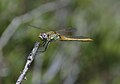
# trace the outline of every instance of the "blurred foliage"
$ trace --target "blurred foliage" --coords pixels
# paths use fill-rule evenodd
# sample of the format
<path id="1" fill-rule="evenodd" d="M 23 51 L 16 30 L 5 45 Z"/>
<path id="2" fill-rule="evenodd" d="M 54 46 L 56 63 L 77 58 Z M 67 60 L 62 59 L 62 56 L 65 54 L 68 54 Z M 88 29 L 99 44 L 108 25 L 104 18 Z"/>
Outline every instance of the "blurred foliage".
<path id="1" fill-rule="evenodd" d="M 55 42 L 51 43 L 47 50 L 44 54 L 42 60 L 43 58 L 41 73 L 37 72 L 43 76 L 51 65 L 54 59 L 58 52 L 62 52 L 65 53 L 64 58 L 63 64 L 62 65 L 66 64 L 67 61 L 74 58 L 75 62 L 77 61 L 79 65 L 79 72 L 76 79 L 75 80 L 74 84 L 120 84 L 120 29 L 120 2 L 119 0 L 66 0 L 62 0 L 68 2 L 69 1 L 69 5 L 58 10 L 48 12 L 34 19 L 33 19 L 27 23 L 20 25 L 19 27 L 7 44 L 2 50 L 3 50 L 3 55 L 5 62 L 7 66 L 7 70 L 5 75 L 0 75 L 0 84 L 11 84 L 15 83 L 19 75 L 23 68 L 26 61 L 27 56 L 30 52 L 35 42 L 36 41 L 40 41 L 38 37 L 39 33 L 41 32 L 45 32 L 45 30 L 39 30 L 31 27 L 27 25 L 30 24 L 41 28 L 54 30 L 58 30 L 62 27 L 66 28 L 69 27 L 73 27 L 77 28 L 76 36 L 77 35 L 83 35 L 92 37 L 95 40 L 91 43 L 67 42 Z M 48 3 L 53 1 L 55 0 L 9 0 L 0 0 L 0 37 L 3 33 L 11 23 L 12 20 L 16 17 L 24 14 L 46 3 Z M 63 83 L 67 77 L 63 77 L 61 76 L 66 74 L 62 73 L 62 69 L 60 69 L 53 79 L 48 83 L 51 84 L 62 84 L 62 83 L 66 84 L 70 84 L 69 83 Z M 27 79 L 29 79 L 24 81 L 23 80 L 24 84 L 32 84 L 32 80 L 34 68 L 34 62 L 27 74 Z M 74 53 L 77 45 L 77 47 L 78 51 L 75 58 L 74 57 L 75 55 L 73 57 L 69 57 L 69 56 L 73 51 Z M 0 69 L 2 67 L 1 63 L 0 65 Z M 70 68 L 71 66 L 72 68 L 72 62 L 71 64 Z M 41 81 L 42 79 L 44 77 L 41 77 Z M 64 69 L 63 72 L 65 71 Z"/>

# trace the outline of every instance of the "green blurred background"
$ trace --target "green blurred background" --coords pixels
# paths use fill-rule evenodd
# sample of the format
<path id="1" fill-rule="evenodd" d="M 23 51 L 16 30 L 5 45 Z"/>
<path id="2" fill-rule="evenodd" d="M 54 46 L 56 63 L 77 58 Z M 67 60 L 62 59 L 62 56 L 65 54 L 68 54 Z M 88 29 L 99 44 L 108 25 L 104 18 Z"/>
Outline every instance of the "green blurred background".
<path id="1" fill-rule="evenodd" d="M 75 42 L 61 42 L 57 41 L 50 44 L 46 52 L 40 54 L 39 51 L 27 74 L 27 80 L 23 81 L 23 84 L 120 84 L 120 0 L 0 0 L 0 84 L 14 84 L 18 78 L 25 64 L 28 55 L 33 47 L 35 42 L 39 40 L 38 36 L 40 32 L 45 32 L 45 30 L 36 29 L 32 27 L 28 26 L 29 24 L 35 26 L 45 29 L 56 30 L 67 28 L 76 28 L 77 30 L 76 35 L 88 36 L 94 39 L 94 41 L 89 43 Z"/>

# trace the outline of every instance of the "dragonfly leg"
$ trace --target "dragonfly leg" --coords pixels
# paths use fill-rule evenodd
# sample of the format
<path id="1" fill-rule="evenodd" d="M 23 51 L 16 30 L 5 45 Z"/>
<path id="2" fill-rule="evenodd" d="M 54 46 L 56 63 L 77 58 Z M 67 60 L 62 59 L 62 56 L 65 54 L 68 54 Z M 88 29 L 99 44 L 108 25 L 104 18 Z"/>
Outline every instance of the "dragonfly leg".
<path id="1" fill-rule="evenodd" d="M 42 42 L 40 46 L 43 47 L 44 47 L 47 41 L 44 41 L 43 44 Z"/>
<path id="2" fill-rule="evenodd" d="M 44 46 L 44 48 L 43 52 L 47 50 L 45 49 L 47 49 L 50 42 L 48 40 Z"/>
<path id="3" fill-rule="evenodd" d="M 40 52 L 45 52 L 50 42 L 51 41 L 47 41 L 45 42 L 44 42 L 40 45 L 42 45 L 40 48 Z M 43 48 L 43 49 L 42 50 L 42 48 Z"/>

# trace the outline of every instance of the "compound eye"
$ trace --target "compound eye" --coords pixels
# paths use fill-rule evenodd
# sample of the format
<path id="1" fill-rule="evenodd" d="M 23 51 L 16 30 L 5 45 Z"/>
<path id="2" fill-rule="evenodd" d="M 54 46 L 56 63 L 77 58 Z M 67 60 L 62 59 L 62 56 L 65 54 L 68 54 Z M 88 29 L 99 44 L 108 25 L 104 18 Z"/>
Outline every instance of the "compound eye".
<path id="1" fill-rule="evenodd" d="M 43 41 L 47 40 L 48 36 L 46 33 L 40 33 L 39 38 Z"/>
<path id="2" fill-rule="evenodd" d="M 47 34 L 45 33 L 44 33 L 40 35 L 43 37 L 41 38 L 46 39 L 47 38 Z"/>

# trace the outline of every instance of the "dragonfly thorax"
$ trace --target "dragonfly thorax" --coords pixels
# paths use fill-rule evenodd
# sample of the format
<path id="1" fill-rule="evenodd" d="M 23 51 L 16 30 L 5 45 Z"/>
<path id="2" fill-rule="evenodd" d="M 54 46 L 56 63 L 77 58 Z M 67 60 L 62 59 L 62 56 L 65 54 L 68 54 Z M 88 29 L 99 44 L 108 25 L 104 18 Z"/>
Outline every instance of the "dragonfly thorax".
<path id="1" fill-rule="evenodd" d="M 52 34 L 49 36 L 50 40 L 58 40 L 60 38 L 58 34 L 56 33 L 57 34 Z"/>

